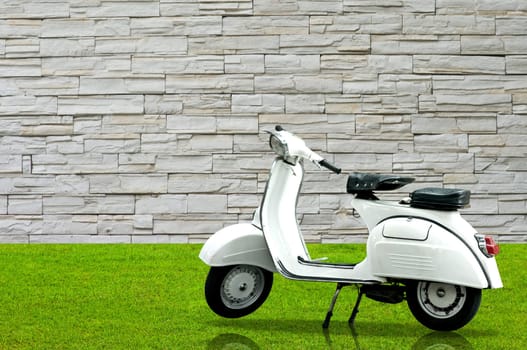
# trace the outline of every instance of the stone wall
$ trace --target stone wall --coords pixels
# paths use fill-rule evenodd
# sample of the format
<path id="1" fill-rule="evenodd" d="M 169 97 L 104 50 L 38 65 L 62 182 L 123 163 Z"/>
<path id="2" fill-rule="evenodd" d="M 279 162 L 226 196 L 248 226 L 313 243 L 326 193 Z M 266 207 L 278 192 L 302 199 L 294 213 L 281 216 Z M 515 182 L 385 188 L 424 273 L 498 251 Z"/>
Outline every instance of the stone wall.
<path id="1" fill-rule="evenodd" d="M 498 232 L 502 241 L 523 241 L 527 236 L 527 2 L 521 0 L 234 0 L 39 1 L 7 0 L 0 2 L 0 242 L 200 242 L 222 226 L 250 219 L 252 211 L 258 206 L 272 159 L 263 130 L 279 124 L 303 136 L 311 147 L 348 171 L 390 172 L 416 175 L 417 182 L 385 197 L 394 200 L 421 186 L 463 187 L 472 190 L 472 206 L 463 213 L 481 232 Z M 352 241 L 364 238 L 365 229 L 351 213 L 345 186 L 346 177 L 333 175 L 309 165 L 298 214 L 308 240 L 327 242 Z"/>

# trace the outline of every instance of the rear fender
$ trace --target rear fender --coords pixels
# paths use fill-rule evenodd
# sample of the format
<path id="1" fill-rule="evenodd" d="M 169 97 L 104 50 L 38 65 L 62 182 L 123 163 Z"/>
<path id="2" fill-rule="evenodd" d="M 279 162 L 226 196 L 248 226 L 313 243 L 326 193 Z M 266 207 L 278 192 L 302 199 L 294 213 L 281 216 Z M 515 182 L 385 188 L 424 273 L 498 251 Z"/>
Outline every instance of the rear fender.
<path id="1" fill-rule="evenodd" d="M 372 258 L 374 275 L 390 278 L 419 280 L 440 282 L 471 287 L 480 289 L 491 288 L 500 288 L 502 284 L 494 258 L 487 258 L 479 251 L 476 241 L 468 236 L 461 240 L 461 233 L 457 235 L 433 222 L 417 218 L 399 218 L 388 219 L 376 226 L 369 238 L 368 255 Z M 473 233 L 467 233 L 470 237 Z"/>
<path id="2" fill-rule="evenodd" d="M 262 231 L 253 225 L 248 223 L 241 223 L 226 227 L 217 232 L 208 239 L 202 248 L 199 255 L 200 259 L 209 266 L 224 266 L 241 264 L 258 266 L 272 272 L 277 272 L 275 267 L 265 241 Z"/>

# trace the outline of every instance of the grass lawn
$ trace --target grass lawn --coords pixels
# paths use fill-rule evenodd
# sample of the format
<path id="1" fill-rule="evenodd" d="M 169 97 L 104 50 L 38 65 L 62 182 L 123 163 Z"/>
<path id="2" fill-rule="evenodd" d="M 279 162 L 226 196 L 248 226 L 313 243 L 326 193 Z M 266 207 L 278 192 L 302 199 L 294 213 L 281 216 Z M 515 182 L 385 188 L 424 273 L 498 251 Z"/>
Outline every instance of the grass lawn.
<path id="1" fill-rule="evenodd" d="M 208 309 L 203 294 L 203 287 L 208 268 L 197 258 L 201 245 L 0 245 L 0 349 L 502 349 L 525 349 L 527 345 L 527 245 L 503 245 L 498 260 L 505 289 L 484 291 L 480 310 L 471 323 L 455 333 L 435 333 L 420 325 L 412 316 L 405 303 L 394 305 L 381 304 L 364 298 L 353 333 L 346 322 L 357 293 L 354 288 L 343 289 L 328 332 L 322 332 L 321 323 L 335 288 L 334 284 L 289 281 L 277 275 L 269 298 L 258 311 L 242 319 L 223 319 Z M 312 256 L 333 256 L 338 260 L 349 260 L 349 256 L 361 258 L 364 245 L 309 245 Z"/>

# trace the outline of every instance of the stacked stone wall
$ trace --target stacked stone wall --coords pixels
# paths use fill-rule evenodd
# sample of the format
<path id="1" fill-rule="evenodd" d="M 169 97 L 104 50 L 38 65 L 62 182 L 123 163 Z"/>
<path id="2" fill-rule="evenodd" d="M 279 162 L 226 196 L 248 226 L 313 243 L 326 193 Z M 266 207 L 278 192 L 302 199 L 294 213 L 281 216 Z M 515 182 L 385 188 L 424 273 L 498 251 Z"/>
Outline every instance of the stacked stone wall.
<path id="1" fill-rule="evenodd" d="M 273 158 L 263 131 L 279 124 L 305 138 L 311 147 L 348 171 L 412 174 L 418 179 L 414 184 L 382 197 L 397 200 L 420 186 L 463 187 L 472 191 L 472 206 L 462 212 L 479 231 L 499 233 L 501 241 L 524 241 L 527 237 L 527 4 L 522 0 L 233 0 L 39 1 L 7 0 L 0 2 L 0 242 L 200 242 L 225 225 L 251 219 L 253 210 L 258 206 Z M 365 228 L 351 213 L 350 196 L 345 193 L 346 177 L 333 175 L 308 164 L 298 214 L 305 237 L 311 241 L 326 242 L 363 241 Z"/>

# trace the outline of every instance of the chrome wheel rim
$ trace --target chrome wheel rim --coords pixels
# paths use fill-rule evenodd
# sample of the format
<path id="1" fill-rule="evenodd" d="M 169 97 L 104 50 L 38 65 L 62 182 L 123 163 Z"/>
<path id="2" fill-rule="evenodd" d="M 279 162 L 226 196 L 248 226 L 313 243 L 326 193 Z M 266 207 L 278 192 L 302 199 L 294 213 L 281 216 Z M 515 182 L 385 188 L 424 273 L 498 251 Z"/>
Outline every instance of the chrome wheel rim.
<path id="1" fill-rule="evenodd" d="M 230 270 L 228 274 L 225 277 L 221 287 L 221 299 L 225 306 L 234 309 L 241 309 L 249 306 L 255 302 L 259 298 L 263 291 L 264 287 L 264 276 L 262 271 L 258 267 L 246 265 L 239 265 Z"/>
<path id="2" fill-rule="evenodd" d="M 425 312 L 433 317 L 441 319 L 449 318 L 458 313 L 462 308 L 467 298 L 466 287 L 442 283 L 428 282 L 419 282 L 418 287 L 418 300 Z"/>

